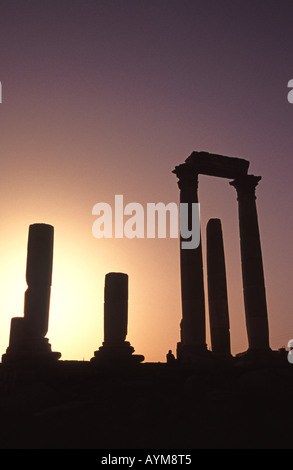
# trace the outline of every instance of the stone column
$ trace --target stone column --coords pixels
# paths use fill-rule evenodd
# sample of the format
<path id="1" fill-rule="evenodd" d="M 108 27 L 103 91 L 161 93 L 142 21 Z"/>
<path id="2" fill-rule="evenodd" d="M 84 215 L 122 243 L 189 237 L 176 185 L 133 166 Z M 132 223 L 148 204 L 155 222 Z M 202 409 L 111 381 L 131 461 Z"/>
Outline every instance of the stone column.
<path id="1" fill-rule="evenodd" d="M 252 175 L 248 175 L 236 179 L 229 183 L 236 188 L 238 204 L 242 270 L 244 299 L 249 348 L 249 352 L 270 351 L 269 340 L 269 333 L 267 309 L 264 275 L 262 257 L 255 193 L 256 186 L 262 177 Z"/>
<path id="2" fill-rule="evenodd" d="M 26 279 L 28 287 L 25 293 L 24 312 L 24 317 L 16 317 L 11 319 L 10 340 L 6 353 L 2 358 L 3 362 L 26 363 L 31 363 L 42 362 L 49 360 L 56 360 L 62 355 L 58 352 L 52 352 L 50 344 L 45 336 L 48 330 L 49 311 L 52 276 L 53 250 L 54 227 L 47 224 L 34 224 L 29 227 L 27 254 L 27 258 Z"/>
<path id="3" fill-rule="evenodd" d="M 37 338 L 44 337 L 48 330 L 49 311 L 51 291 L 52 277 L 53 251 L 54 227 L 47 224 L 34 224 L 29 227 L 29 232 L 27 252 L 27 257 L 26 280 L 28 287 L 25 296 L 24 316 L 29 324 L 31 335 Z"/>
<path id="4" fill-rule="evenodd" d="M 123 273 L 108 273 L 105 277 L 104 302 L 104 343 L 122 343 L 125 341 L 127 334 L 128 312 L 128 275 Z"/>
<path id="5" fill-rule="evenodd" d="M 91 361 L 99 364 L 110 365 L 137 363 L 144 361 L 144 356 L 140 355 L 133 355 L 134 349 L 129 342 L 125 341 L 127 335 L 128 313 L 128 275 L 123 273 L 117 273 L 114 272 L 106 274 L 105 278 L 104 301 L 104 340 L 103 344 L 98 351 L 95 351 L 94 356 Z"/>
<path id="6" fill-rule="evenodd" d="M 182 237 L 180 237 L 180 260 L 181 282 L 182 322 L 181 323 L 181 341 L 177 346 L 177 352 L 178 358 L 197 355 L 207 351 L 206 340 L 205 305 L 202 251 L 201 240 L 198 247 L 193 249 L 182 248 Z M 191 215 L 192 209 L 192 203 L 198 203 L 198 176 L 187 163 L 175 167 L 173 171 L 179 179 L 178 184 L 180 191 L 180 203 L 187 203 L 189 211 L 189 226 L 192 221 Z"/>
<path id="7" fill-rule="evenodd" d="M 210 219 L 207 225 L 207 268 L 208 288 L 209 310 L 210 327 L 211 335 L 212 350 L 214 354 L 231 355 L 230 332 L 230 328 L 228 304 L 226 272 L 222 228 L 220 219 Z"/>

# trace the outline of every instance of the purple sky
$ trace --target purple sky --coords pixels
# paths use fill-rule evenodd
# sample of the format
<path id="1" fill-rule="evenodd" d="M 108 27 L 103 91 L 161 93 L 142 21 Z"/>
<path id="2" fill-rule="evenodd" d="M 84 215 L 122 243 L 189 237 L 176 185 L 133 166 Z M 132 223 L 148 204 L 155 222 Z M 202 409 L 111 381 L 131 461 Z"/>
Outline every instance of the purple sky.
<path id="1" fill-rule="evenodd" d="M 137 352 L 150 360 L 163 360 L 168 349 L 175 349 L 179 338 L 180 304 L 178 245 L 177 240 L 95 240 L 91 234 L 93 204 L 102 201 L 112 203 L 116 194 L 123 194 L 126 202 L 178 202 L 177 178 L 170 172 L 195 149 L 250 159 L 250 172 L 264 177 L 256 190 L 266 281 L 272 347 L 276 348 L 286 344 L 293 335 L 293 303 L 289 295 L 293 278 L 292 265 L 292 194 L 293 104 L 289 104 L 287 84 L 293 77 L 293 1 L 266 1 L 104 0 L 57 0 L 27 1 L 2 0 L 0 8 L 0 77 L 3 95 L 0 107 L 1 203 L 0 262 L 1 296 L 0 342 L 3 354 L 8 342 L 10 317 L 22 315 L 22 311 L 10 311 L 10 297 L 17 297 L 22 310 L 23 287 L 14 292 L 14 276 L 24 277 L 27 229 L 30 223 L 44 221 L 55 226 L 56 254 L 54 261 L 57 283 L 59 264 L 67 265 L 77 288 L 60 290 L 58 298 L 78 295 L 87 299 L 84 304 L 75 300 L 76 312 L 66 313 L 72 307 L 64 301 L 63 313 L 58 311 L 57 296 L 51 308 L 49 337 L 54 349 L 60 350 L 66 359 L 89 358 L 102 341 L 103 276 L 109 271 L 121 270 L 130 274 L 129 336 Z M 226 181 L 203 177 L 199 180 L 203 238 L 207 219 L 220 216 L 223 225 L 230 304 L 232 349 L 236 353 L 246 348 L 240 265 L 236 194 Z M 64 324 L 72 323 L 72 328 L 66 336 L 59 316 L 64 314 Z"/>

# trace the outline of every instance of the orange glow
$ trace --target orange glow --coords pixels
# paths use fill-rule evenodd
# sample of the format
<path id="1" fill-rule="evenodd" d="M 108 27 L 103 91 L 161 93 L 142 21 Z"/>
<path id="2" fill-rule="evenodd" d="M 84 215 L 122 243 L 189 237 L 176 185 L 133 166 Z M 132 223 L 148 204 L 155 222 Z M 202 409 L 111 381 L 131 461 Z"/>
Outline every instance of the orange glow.
<path id="1" fill-rule="evenodd" d="M 180 326 L 181 314 L 180 291 L 179 245 L 177 239 L 105 239 L 97 240 L 92 236 L 91 225 L 94 219 L 81 213 L 73 215 L 85 222 L 75 228 L 71 218 L 56 219 L 54 249 L 53 274 L 48 336 L 53 350 L 61 352 L 64 360 L 77 359 L 89 360 L 103 342 L 103 325 L 104 277 L 107 272 L 114 271 L 126 272 L 129 276 L 129 305 L 128 338 L 138 354 L 144 354 L 147 361 L 164 361 L 169 348 L 176 352 L 176 344 L 180 339 Z M 35 218 L 26 216 L 15 224 L 14 237 L 9 237 L 8 229 L 3 240 L 9 245 L 2 242 L 2 255 L 1 284 L 4 288 L 1 303 L 1 311 L 6 313 L 1 318 L 1 337 L 2 353 L 7 346 L 9 334 L 10 317 L 23 315 L 23 303 L 25 287 L 26 248 L 28 225 L 35 222 Z M 232 346 L 235 341 L 236 331 L 236 349 L 242 343 L 245 350 L 245 328 L 237 332 L 237 326 L 244 325 L 243 312 L 235 314 L 234 305 L 239 306 L 242 299 L 236 299 L 231 288 L 231 312 Z M 233 257 L 227 249 L 227 275 L 236 268 L 230 264 Z M 209 345 L 208 316 L 207 310 L 207 340 Z M 50 215 L 51 209 L 49 204 L 46 212 Z M 45 222 L 53 223 L 47 216 Z M 204 228 L 206 220 L 204 216 L 202 223 Z M 241 296 L 241 284 L 237 289 Z"/>
<path id="2" fill-rule="evenodd" d="M 181 303 L 180 292 L 179 243 L 177 239 L 95 239 L 92 234 L 92 225 L 95 218 L 91 213 L 93 205 L 100 200 L 113 204 L 115 181 L 108 186 L 101 184 L 97 187 L 90 178 L 84 181 L 83 186 L 87 193 L 80 191 L 76 195 L 70 188 L 70 178 L 53 194 L 50 189 L 55 179 L 54 172 L 46 174 L 46 183 L 42 189 L 40 182 L 32 182 L 32 190 L 26 191 L 27 178 L 22 184 L 27 203 L 19 213 L 19 197 L 11 198 L 5 213 L 6 222 L 1 233 L 0 246 L 1 265 L 0 270 L 1 292 L 0 340 L 2 355 L 8 345 L 11 316 L 23 316 L 23 301 L 26 288 L 25 275 L 28 227 L 31 223 L 42 222 L 52 224 L 55 228 L 53 274 L 48 337 L 54 351 L 62 352 L 62 359 L 89 360 L 103 342 L 103 327 L 104 277 L 107 272 L 118 271 L 129 274 L 129 305 L 128 338 L 137 354 L 144 354 L 147 361 L 164 361 L 169 348 L 176 352 L 176 345 L 180 338 Z M 205 226 L 210 217 L 219 217 L 222 221 L 226 260 L 232 347 L 233 354 L 247 349 L 247 341 L 242 293 L 241 268 L 236 195 L 226 181 L 200 176 L 200 193 L 204 270 L 206 280 Z M 144 181 L 144 193 L 138 193 L 134 184 L 129 186 L 124 200 L 140 202 L 143 206 L 147 202 L 175 202 L 179 197 L 176 181 L 169 172 L 170 168 L 165 168 L 161 177 L 167 181 L 167 189 L 156 188 Z M 268 269 L 267 283 L 268 289 L 269 320 L 274 326 L 272 346 L 277 347 L 286 340 L 287 333 L 274 316 L 277 306 L 277 300 L 271 292 L 272 272 Z M 263 219 L 260 211 L 260 227 L 264 242 L 264 264 L 270 268 L 266 238 L 267 233 L 262 228 Z M 206 301 L 207 343 L 210 348 L 208 306 Z M 42 196 L 35 199 L 35 190 Z"/>
<path id="3" fill-rule="evenodd" d="M 179 201 L 178 181 L 171 171 L 195 150 L 245 158 L 251 162 L 249 172 L 264 177 L 256 192 L 263 254 L 272 348 L 280 347 L 293 337 L 291 288 L 292 272 L 292 149 L 292 106 L 287 101 L 288 47 L 280 48 L 280 44 L 290 44 L 292 26 L 289 21 L 272 32 L 272 22 L 263 22 L 263 7 L 256 8 L 252 16 L 250 6 L 229 5 L 229 16 L 217 1 L 207 8 L 194 2 L 174 2 L 174 7 L 166 9 L 165 2 L 155 2 L 150 6 L 138 6 L 139 2 L 77 2 L 68 10 L 61 1 L 48 8 L 49 2 L 40 2 L 36 9 L 21 1 L 16 10 L 12 2 L 5 2 L 1 32 L 6 46 L 1 62 L 2 101 L 0 105 L 1 211 L 0 249 L 0 342 L 2 355 L 8 344 L 11 317 L 23 315 L 28 225 L 40 222 L 55 226 L 53 277 L 48 337 L 53 350 L 62 352 L 62 359 L 90 359 L 103 341 L 103 294 L 105 273 L 119 271 L 129 274 L 129 309 L 128 338 L 137 353 L 145 355 L 147 361 L 165 361 L 169 349 L 175 350 L 180 337 L 181 310 L 179 252 L 178 239 L 148 239 L 134 240 L 96 239 L 92 236 L 93 206 L 101 201 L 113 205 L 115 195 L 124 195 L 124 203 L 166 203 Z M 247 345 L 242 286 L 236 193 L 225 180 L 200 177 L 199 184 L 205 281 L 206 277 L 205 230 L 209 217 L 221 218 L 226 259 L 232 350 L 233 354 L 244 351 Z M 207 343 L 210 348 L 208 311 L 206 307 Z M 264 16 L 281 21 L 279 15 Z"/>

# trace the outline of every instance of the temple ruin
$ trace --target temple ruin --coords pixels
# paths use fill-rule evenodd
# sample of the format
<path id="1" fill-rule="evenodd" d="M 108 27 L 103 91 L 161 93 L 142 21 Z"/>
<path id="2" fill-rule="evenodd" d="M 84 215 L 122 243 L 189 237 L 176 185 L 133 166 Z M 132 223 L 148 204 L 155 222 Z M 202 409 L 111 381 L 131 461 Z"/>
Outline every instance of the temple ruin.
<path id="1" fill-rule="evenodd" d="M 269 331 L 263 265 L 257 213 L 255 191 L 261 177 L 248 174 L 249 162 L 243 159 L 202 152 L 193 152 L 184 162 L 174 168 L 173 173 L 177 176 L 180 193 L 180 203 L 186 203 L 191 214 L 193 203 L 198 203 L 198 187 L 199 175 L 206 175 L 228 179 L 237 192 L 244 302 L 249 349 L 240 355 L 252 358 L 263 357 L 272 353 L 269 342 Z M 177 346 L 177 363 L 191 364 L 195 361 L 217 356 L 231 357 L 230 329 L 225 261 L 222 228 L 220 219 L 211 219 L 207 226 L 207 268 L 209 315 L 211 335 L 212 351 L 208 350 L 206 342 L 206 313 L 202 247 L 200 242 L 196 249 L 183 249 L 181 237 L 180 246 L 181 298 L 182 304 L 181 338 Z M 9 346 L 2 357 L 3 363 L 45 361 L 57 361 L 62 354 L 52 351 L 47 338 L 52 275 L 54 228 L 46 224 L 34 224 L 29 226 L 26 278 L 28 287 L 25 293 L 24 316 L 12 318 L 11 323 Z M 137 364 L 144 361 L 144 355 L 133 355 L 134 349 L 126 339 L 128 318 L 128 275 L 124 273 L 112 273 L 107 274 L 105 278 L 104 303 L 104 343 L 94 354 L 90 362 L 94 364 Z"/>
<path id="2" fill-rule="evenodd" d="M 256 203 L 255 189 L 262 177 L 248 174 L 249 162 L 243 159 L 202 152 L 194 152 L 181 164 L 172 171 L 177 176 L 180 193 L 180 201 L 191 205 L 198 202 L 198 180 L 200 174 L 233 180 L 229 183 L 237 190 L 243 287 L 246 322 L 249 347 L 244 355 L 252 357 L 262 357 L 272 352 L 269 343 L 269 332 L 263 266 Z M 202 248 L 201 244 L 195 250 L 183 250 L 180 243 L 181 294 L 182 306 L 181 339 L 177 346 L 177 356 L 179 360 L 188 362 L 199 357 L 207 356 L 205 316 L 205 299 L 202 256 Z M 227 315 L 224 296 L 221 303 L 216 308 L 212 301 L 210 305 L 212 316 L 213 338 L 215 333 L 213 324 L 217 321 L 223 322 L 223 330 L 228 330 Z M 226 347 L 228 351 L 228 338 L 226 337 Z M 212 273 L 209 269 L 210 279 Z M 224 274 L 222 269 L 222 281 Z M 224 290 L 221 295 L 225 295 Z"/>

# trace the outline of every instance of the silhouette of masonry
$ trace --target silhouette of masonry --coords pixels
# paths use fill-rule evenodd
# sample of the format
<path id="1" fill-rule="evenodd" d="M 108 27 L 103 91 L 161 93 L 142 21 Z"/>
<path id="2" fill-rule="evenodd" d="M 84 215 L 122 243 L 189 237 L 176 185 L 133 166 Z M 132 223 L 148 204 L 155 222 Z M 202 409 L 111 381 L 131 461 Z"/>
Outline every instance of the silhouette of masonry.
<path id="1" fill-rule="evenodd" d="M 6 353 L 2 357 L 2 362 L 21 362 L 50 361 L 59 359 L 61 353 L 51 351 L 51 346 L 45 336 L 48 330 L 49 311 L 52 275 L 54 229 L 51 225 L 43 224 L 34 224 L 29 227 L 27 254 L 26 279 L 28 287 L 25 293 L 24 312 L 24 317 L 16 317 L 11 319 L 10 340 Z"/>
<path id="2" fill-rule="evenodd" d="M 209 219 L 207 226 L 207 268 L 208 290 L 209 314 L 211 338 L 212 350 L 214 354 L 227 355 L 231 355 L 230 336 L 230 327 L 228 305 L 226 273 L 224 250 L 222 228 L 220 219 Z"/>
<path id="3" fill-rule="evenodd" d="M 246 320 L 249 348 L 247 352 L 251 355 L 260 355 L 272 352 L 269 342 L 269 330 L 265 283 L 260 235 L 259 230 L 256 202 L 256 188 L 262 176 L 248 175 L 236 178 L 229 184 L 236 189 L 237 195 L 239 224 L 241 255 L 241 260 L 243 284 L 243 290 Z"/>
<path id="4" fill-rule="evenodd" d="M 198 178 L 200 174 L 234 180 L 229 183 L 235 188 L 237 193 L 241 256 L 244 302 L 249 349 L 241 355 L 255 358 L 269 357 L 272 351 L 269 342 L 269 327 L 261 246 L 257 213 L 255 189 L 262 177 L 248 174 L 249 161 L 242 159 L 203 152 L 192 152 L 185 162 L 175 167 L 173 172 L 178 178 L 178 186 L 180 190 L 180 203 L 187 203 L 189 208 L 194 203 L 198 203 Z M 180 242 L 181 299 L 182 305 L 181 340 L 177 345 L 177 358 L 184 362 L 188 362 L 199 357 L 205 357 L 207 353 L 205 322 L 205 310 L 202 253 L 201 242 L 196 249 L 190 250 L 184 249 Z"/>
<path id="5" fill-rule="evenodd" d="M 133 355 L 134 349 L 129 342 L 125 341 L 127 334 L 128 312 L 128 275 L 123 273 L 116 273 L 112 272 L 107 274 L 105 277 L 104 300 L 104 340 L 103 344 L 98 351 L 95 351 L 94 356 L 91 360 L 93 362 L 107 364 L 119 364 L 138 363 L 144 361 L 144 356 L 140 355 Z"/>

